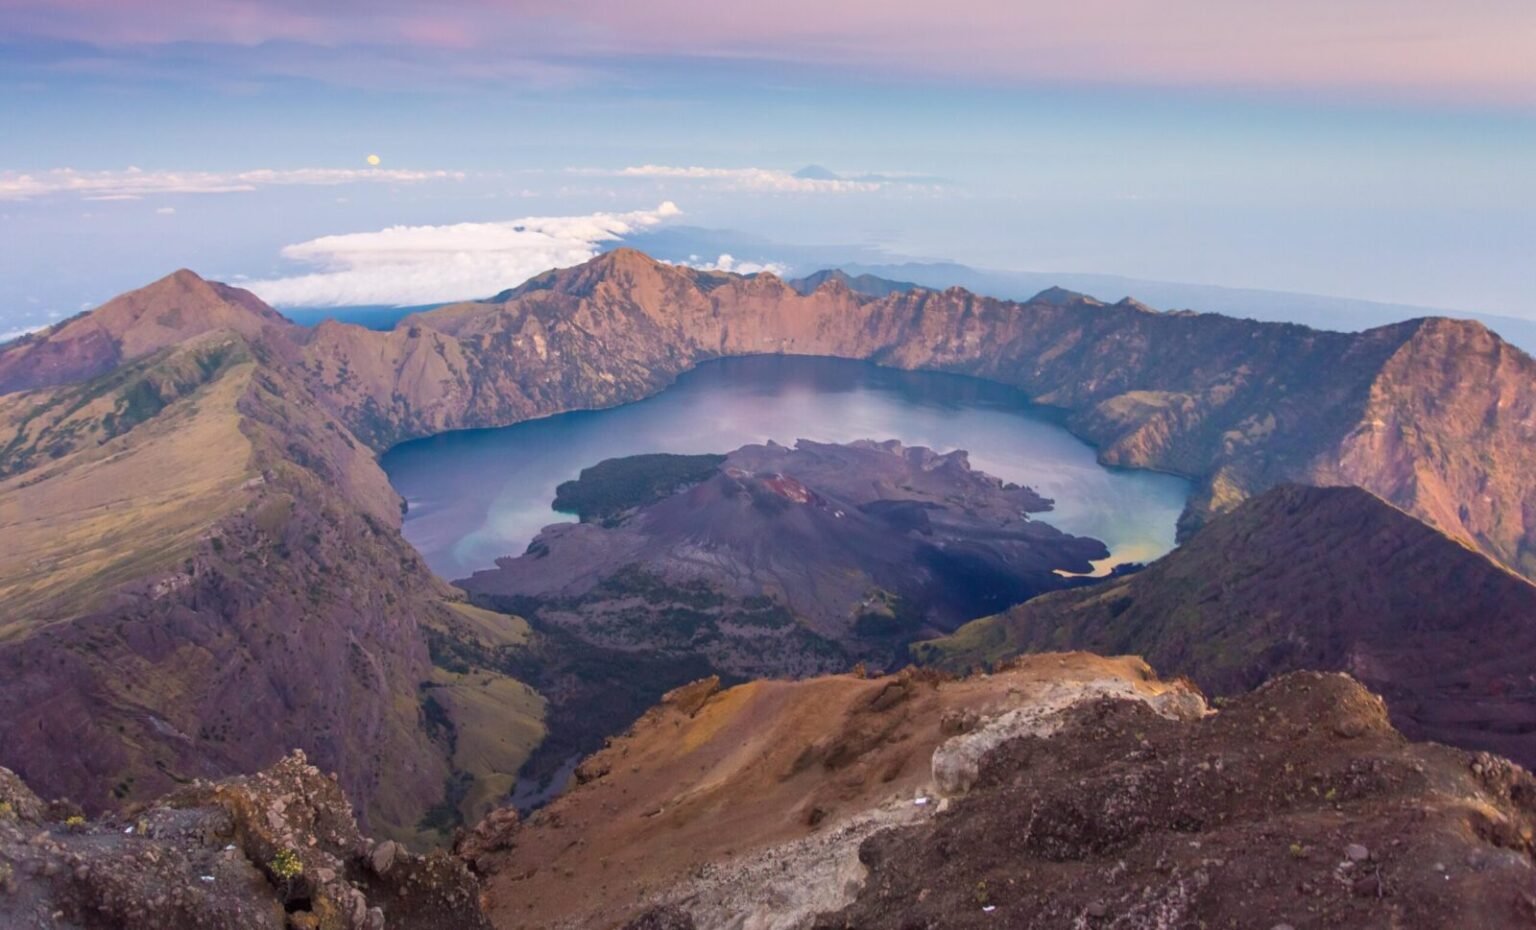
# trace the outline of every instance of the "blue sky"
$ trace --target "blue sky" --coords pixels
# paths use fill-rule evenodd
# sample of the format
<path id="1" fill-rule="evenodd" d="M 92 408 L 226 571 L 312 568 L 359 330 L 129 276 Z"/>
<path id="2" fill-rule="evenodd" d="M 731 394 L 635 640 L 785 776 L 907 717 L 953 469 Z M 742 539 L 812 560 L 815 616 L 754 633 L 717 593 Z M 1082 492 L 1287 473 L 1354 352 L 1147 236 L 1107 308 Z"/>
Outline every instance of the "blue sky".
<path id="1" fill-rule="evenodd" d="M 542 3 L 384 4 L 390 15 L 368 18 L 349 8 L 316 19 L 297 4 L 164 0 L 103 6 L 95 0 L 0 0 L 0 334 L 40 324 L 185 265 L 219 279 L 256 282 L 289 299 L 469 297 L 493 279 L 508 287 L 544 259 L 581 256 L 625 234 L 666 224 L 755 234 L 768 242 L 733 265 L 785 267 L 790 246 L 827 245 L 826 254 L 953 260 L 996 269 L 1087 272 L 1309 292 L 1536 317 L 1536 64 L 1518 54 L 1522 34 L 1536 44 L 1536 16 L 1527 4 L 1474 1 L 1454 15 L 1417 0 L 1360 7 L 1393 28 L 1362 29 L 1308 0 L 1281 22 L 1261 4 L 1175 2 L 1211 34 L 1145 24 L 1134 35 L 1103 5 L 1019 21 L 1012 5 L 964 4 L 940 21 L 922 4 L 841 10 L 823 23 L 792 2 L 759 4 L 756 22 L 729 13 L 702 27 L 687 0 L 658 3 L 651 23 L 608 3 L 589 4 L 606 29 Z M 838 179 L 793 177 L 809 163 L 829 167 Z M 699 237 L 699 264 L 720 263 L 707 235 Z"/>

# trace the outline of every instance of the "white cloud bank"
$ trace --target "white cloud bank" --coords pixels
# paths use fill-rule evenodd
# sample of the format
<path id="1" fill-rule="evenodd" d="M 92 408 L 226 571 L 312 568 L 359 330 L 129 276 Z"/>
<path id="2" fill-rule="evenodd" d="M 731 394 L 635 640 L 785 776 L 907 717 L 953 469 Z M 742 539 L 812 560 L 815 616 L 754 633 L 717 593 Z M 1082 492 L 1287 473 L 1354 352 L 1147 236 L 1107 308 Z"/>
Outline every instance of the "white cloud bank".
<path id="1" fill-rule="evenodd" d="M 612 170 L 596 169 L 571 169 L 576 173 L 625 178 L 647 178 L 712 182 L 727 189 L 777 193 L 866 193 L 878 191 L 887 183 L 884 179 L 828 177 L 806 177 L 780 169 L 760 168 L 725 168 L 690 166 L 672 166 L 647 164 Z"/>
<path id="2" fill-rule="evenodd" d="M 12 341 L 26 335 L 40 331 L 51 324 L 38 324 L 35 325 L 0 331 L 0 344 Z"/>
<path id="3" fill-rule="evenodd" d="M 363 169 L 314 168 L 286 169 L 260 169 L 236 172 L 209 172 L 147 171 L 137 168 L 114 171 L 85 172 L 66 168 L 32 173 L 0 172 L 0 200 L 23 200 L 49 196 L 74 195 L 87 200 L 131 200 L 158 194 L 197 194 L 247 192 L 270 186 L 327 186 L 362 182 L 383 183 L 413 183 L 444 180 L 461 180 L 466 176 L 460 172 L 373 168 Z"/>
<path id="4" fill-rule="evenodd" d="M 283 248 L 283 257 L 319 267 L 316 273 L 242 283 L 272 305 L 291 307 L 313 307 L 363 305 L 416 305 L 485 297 L 514 286 L 547 269 L 577 264 L 596 256 L 600 243 L 611 242 L 682 213 L 670 200 L 652 210 L 567 217 L 539 217 L 492 223 L 467 223 L 439 226 L 397 226 L 374 232 L 327 236 Z"/>
<path id="5" fill-rule="evenodd" d="M 704 260 L 699 255 L 690 255 L 689 260 L 678 264 L 702 270 L 719 271 L 746 275 L 767 272 L 782 278 L 788 274 L 788 266 L 782 263 L 769 261 L 762 262 L 738 259 L 728 253 L 722 253 L 713 261 Z"/>

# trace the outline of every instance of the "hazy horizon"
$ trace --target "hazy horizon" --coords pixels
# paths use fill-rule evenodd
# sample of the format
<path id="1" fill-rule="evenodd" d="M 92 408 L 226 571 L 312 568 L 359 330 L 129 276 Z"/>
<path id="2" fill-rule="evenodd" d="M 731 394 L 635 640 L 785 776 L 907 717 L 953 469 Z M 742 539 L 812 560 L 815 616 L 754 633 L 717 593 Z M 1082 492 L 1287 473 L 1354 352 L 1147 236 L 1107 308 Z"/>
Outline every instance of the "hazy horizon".
<path id="1" fill-rule="evenodd" d="M 761 246 L 734 252 L 703 238 L 689 260 L 708 266 L 809 270 L 804 257 L 880 262 L 951 261 L 994 270 L 1093 274 L 1316 294 L 1536 319 L 1536 55 L 1536 7 L 1494 0 L 1450 10 L 1428 2 L 1270 5 L 1186 0 L 1160 11 L 983 4 L 953 17 L 917 4 L 817 6 L 783 0 L 742 12 L 675 0 L 640 9 L 603 2 L 579 15 L 555 4 L 462 3 L 426 12 L 396 1 L 360 11 L 343 2 L 317 12 L 286 0 L 217 3 L 0 0 L 0 81 L 7 131 L 0 148 L 0 334 L 47 324 L 185 265 L 288 306 L 421 303 L 484 296 L 549 266 L 571 264 L 633 234 L 682 224 Z"/>

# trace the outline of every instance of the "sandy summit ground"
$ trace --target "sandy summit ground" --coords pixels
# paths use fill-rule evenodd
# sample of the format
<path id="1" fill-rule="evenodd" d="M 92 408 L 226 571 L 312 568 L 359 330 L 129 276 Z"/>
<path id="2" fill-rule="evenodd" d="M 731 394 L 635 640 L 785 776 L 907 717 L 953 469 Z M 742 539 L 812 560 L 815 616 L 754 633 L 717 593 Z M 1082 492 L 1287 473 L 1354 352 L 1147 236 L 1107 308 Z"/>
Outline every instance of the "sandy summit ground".
<path id="1" fill-rule="evenodd" d="M 653 902 L 688 899 L 704 920 L 748 909 L 775 912 L 774 923 L 796 920 L 849 901 L 846 873 L 858 874 L 857 845 L 881 827 L 925 820 L 943 804 L 935 784 L 934 753 L 950 739 L 992 740 L 985 722 L 993 719 L 1022 733 L 1086 695 L 1107 694 L 1152 701 L 1171 712 L 1199 713 L 1204 703 L 1183 684 L 1162 682 L 1138 659 L 1069 654 L 1034 657 L 1003 674 L 948 682 L 912 674 L 870 680 L 846 674 L 798 682 L 762 680 L 717 693 L 711 681 L 679 689 L 624 736 L 582 764 L 582 784 L 536 815 L 516 836 L 514 849 L 487 861 L 489 909 L 494 922 L 505 927 L 598 926 L 621 921 Z M 974 754 L 952 761 L 956 773 L 975 763 Z"/>

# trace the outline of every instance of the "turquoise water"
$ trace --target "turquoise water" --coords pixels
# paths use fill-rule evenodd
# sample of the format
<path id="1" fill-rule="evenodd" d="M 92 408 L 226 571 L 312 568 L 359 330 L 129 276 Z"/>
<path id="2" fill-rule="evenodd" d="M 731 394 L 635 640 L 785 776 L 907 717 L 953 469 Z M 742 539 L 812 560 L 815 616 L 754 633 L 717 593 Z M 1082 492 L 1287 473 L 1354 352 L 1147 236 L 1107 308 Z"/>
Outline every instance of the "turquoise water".
<path id="1" fill-rule="evenodd" d="M 382 464 L 409 506 L 403 533 L 439 574 L 452 580 L 493 565 L 499 556 L 520 554 L 542 526 L 571 519 L 550 509 L 556 486 L 601 459 L 647 452 L 726 452 L 745 444 L 771 439 L 789 445 L 799 438 L 836 442 L 895 439 L 944 451 L 967 449 L 973 467 L 1034 488 L 1057 503 L 1054 510 L 1037 516 L 1067 532 L 1102 539 L 1113 553 L 1108 563 L 1152 560 L 1174 546 L 1175 523 L 1190 489 L 1187 481 L 1171 476 L 1106 468 L 1096 463 L 1094 450 L 1061 427 L 1049 412 L 1030 405 L 1019 391 L 961 376 L 895 371 L 860 362 L 824 358 L 763 356 L 711 361 L 680 377 L 676 384 L 651 398 L 607 410 L 574 412 L 497 429 L 459 431 L 402 444 L 384 455 Z"/>

